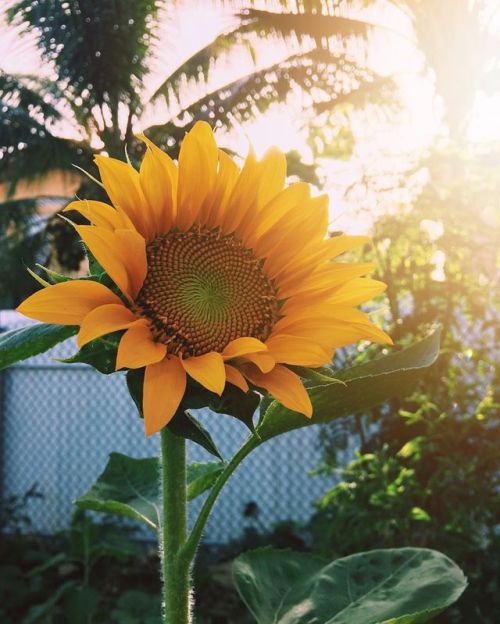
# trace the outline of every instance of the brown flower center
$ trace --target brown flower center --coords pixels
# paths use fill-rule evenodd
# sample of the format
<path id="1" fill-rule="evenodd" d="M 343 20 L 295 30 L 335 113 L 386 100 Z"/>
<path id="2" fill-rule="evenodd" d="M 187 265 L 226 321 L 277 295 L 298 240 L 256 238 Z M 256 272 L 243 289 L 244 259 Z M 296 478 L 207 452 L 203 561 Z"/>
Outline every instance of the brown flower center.
<path id="1" fill-rule="evenodd" d="M 168 353 L 179 355 L 183 357 L 196 356 L 212 351 L 221 352 L 230 341 L 240 337 L 253 337 L 263 340 L 267 339 L 278 317 L 278 300 L 275 286 L 262 272 L 262 263 L 233 235 L 222 235 L 220 231 L 194 225 L 187 231 L 174 230 L 156 238 L 147 245 L 148 272 L 145 281 L 136 301 L 139 311 L 150 320 L 153 333 L 156 339 L 168 345 Z"/>

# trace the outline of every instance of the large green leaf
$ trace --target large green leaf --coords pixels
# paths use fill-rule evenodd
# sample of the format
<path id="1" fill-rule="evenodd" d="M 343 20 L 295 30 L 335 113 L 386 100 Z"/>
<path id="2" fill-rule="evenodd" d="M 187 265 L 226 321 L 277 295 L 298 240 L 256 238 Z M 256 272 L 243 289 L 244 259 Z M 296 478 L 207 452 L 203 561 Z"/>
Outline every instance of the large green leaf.
<path id="1" fill-rule="evenodd" d="M 335 376 L 346 384 L 326 383 L 308 389 L 313 406 L 313 417 L 308 419 L 276 402 L 272 403 L 262 417 L 257 427 L 257 433 L 263 441 L 297 428 L 325 422 L 376 406 L 393 397 L 410 393 L 421 376 L 422 370 L 432 365 L 435 361 L 439 352 L 440 330 L 406 349 L 357 367 L 340 372 Z"/>
<path id="2" fill-rule="evenodd" d="M 75 503 L 79 508 L 86 509 L 130 517 L 142 521 L 151 528 L 157 529 L 160 523 L 159 486 L 158 475 L 158 458 L 135 459 L 119 453 L 111 453 L 109 460 L 103 472 L 88 492 L 76 499 Z"/>
<path id="3" fill-rule="evenodd" d="M 161 508 L 159 494 L 159 463 L 156 457 L 137 459 L 118 453 L 111 453 L 109 460 L 103 472 L 88 492 L 76 499 L 75 504 L 82 509 L 86 509 L 130 517 L 139 520 L 155 530 L 159 527 L 161 520 Z M 211 487 L 224 468 L 224 464 L 220 462 L 209 462 L 189 465 L 187 471 L 187 480 L 188 500 L 192 500 Z"/>
<path id="4" fill-rule="evenodd" d="M 278 611 L 284 597 L 291 587 L 295 586 L 301 579 L 308 578 L 326 566 L 328 562 L 322 558 L 306 553 L 295 552 L 290 550 L 276 550 L 269 547 L 247 553 L 237 558 L 233 565 L 233 575 L 236 586 L 244 601 L 258 622 L 274 622 L 274 616 Z"/>
<path id="5" fill-rule="evenodd" d="M 352 555 L 327 564 L 310 555 L 264 548 L 240 556 L 234 563 L 233 576 L 238 591 L 259 624 L 310 624 L 314 622 L 325 624 L 418 624 L 426 622 L 458 599 L 467 585 L 466 579 L 458 566 L 446 556 L 434 550 L 413 548 L 383 549 Z"/>
<path id="6" fill-rule="evenodd" d="M 76 334 L 79 328 L 74 326 L 67 326 L 47 324 L 38 324 L 0 334 L 0 369 L 8 367 L 14 363 L 44 352 L 59 343 Z"/>

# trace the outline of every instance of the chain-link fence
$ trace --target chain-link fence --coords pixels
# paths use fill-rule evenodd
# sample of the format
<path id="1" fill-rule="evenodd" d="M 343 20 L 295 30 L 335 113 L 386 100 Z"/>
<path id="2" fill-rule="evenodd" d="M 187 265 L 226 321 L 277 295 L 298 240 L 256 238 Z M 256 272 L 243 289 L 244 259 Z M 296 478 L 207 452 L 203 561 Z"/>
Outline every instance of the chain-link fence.
<path id="1" fill-rule="evenodd" d="M 34 483 L 44 497 L 30 501 L 29 512 L 36 530 L 50 534 L 67 526 L 72 512 L 72 500 L 87 490 L 104 468 L 110 452 L 115 451 L 138 457 L 158 454 L 158 435 L 147 438 L 143 435 L 142 423 L 126 390 L 124 377 L 121 373 L 106 377 L 86 365 L 61 363 L 56 360 L 73 354 L 76 349 L 74 340 L 69 340 L 46 353 L 18 364 L 0 373 L 1 463 L 1 485 L 4 496 L 12 494 L 23 495 Z M 244 508 L 251 502 L 257 504 L 259 526 L 268 528 L 281 520 L 305 521 L 312 513 L 314 500 L 327 489 L 324 477 L 313 477 L 307 474 L 320 463 L 317 427 L 295 431 L 268 442 L 246 459 L 219 499 L 205 534 L 206 542 L 223 543 L 242 534 Z M 229 458 L 242 442 L 247 433 L 243 425 L 231 417 L 210 413 L 198 413 L 200 420 L 209 429 L 224 457 Z M 26 320 L 14 313 L 0 313 L 0 325 L 4 331 L 26 324 Z M 190 461 L 207 461 L 212 457 L 200 447 L 190 443 L 188 450 Z M 198 498 L 192 503 L 193 511 L 202 503 Z"/>

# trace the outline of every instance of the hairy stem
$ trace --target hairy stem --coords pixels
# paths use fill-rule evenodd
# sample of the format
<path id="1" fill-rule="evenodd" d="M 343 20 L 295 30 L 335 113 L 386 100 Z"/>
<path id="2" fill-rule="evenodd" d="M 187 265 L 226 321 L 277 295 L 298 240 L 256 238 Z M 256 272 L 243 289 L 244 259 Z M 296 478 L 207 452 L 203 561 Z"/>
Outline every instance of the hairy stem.
<path id="1" fill-rule="evenodd" d="M 163 595 L 164 607 L 163 620 L 164 624 L 187 624 L 191 623 L 190 602 L 190 566 L 191 560 L 183 556 L 181 550 L 186 541 L 187 521 L 186 468 L 186 444 L 184 439 L 176 436 L 165 428 L 161 431 L 161 485 L 163 516 L 163 521 L 160 530 L 160 551 L 163 581 Z"/>
<path id="2" fill-rule="evenodd" d="M 185 543 L 182 549 L 182 554 L 187 560 L 191 561 L 194 557 L 202 536 L 204 528 L 214 504 L 221 490 L 243 459 L 261 443 L 260 439 L 256 436 L 252 434 L 246 441 L 230 461 L 213 486 L 198 516 L 188 539 Z"/>

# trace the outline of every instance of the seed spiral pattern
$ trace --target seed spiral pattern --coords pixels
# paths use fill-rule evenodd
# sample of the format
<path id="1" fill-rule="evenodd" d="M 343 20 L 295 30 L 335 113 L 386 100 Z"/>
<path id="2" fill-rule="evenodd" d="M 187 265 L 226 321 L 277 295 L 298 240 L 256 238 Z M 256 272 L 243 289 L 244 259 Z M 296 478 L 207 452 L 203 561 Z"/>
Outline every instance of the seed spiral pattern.
<path id="1" fill-rule="evenodd" d="M 168 353 L 186 357 L 202 355 L 211 351 L 221 352 L 230 341 L 240 337 L 251 337 L 266 340 L 278 318 L 278 302 L 276 287 L 262 272 L 262 262 L 233 235 L 223 235 L 219 229 L 210 229 L 196 225 L 186 231 L 174 230 L 156 238 L 148 244 L 146 249 L 148 270 L 145 281 L 136 301 L 140 313 L 149 319 L 155 339 L 166 344 Z"/>

